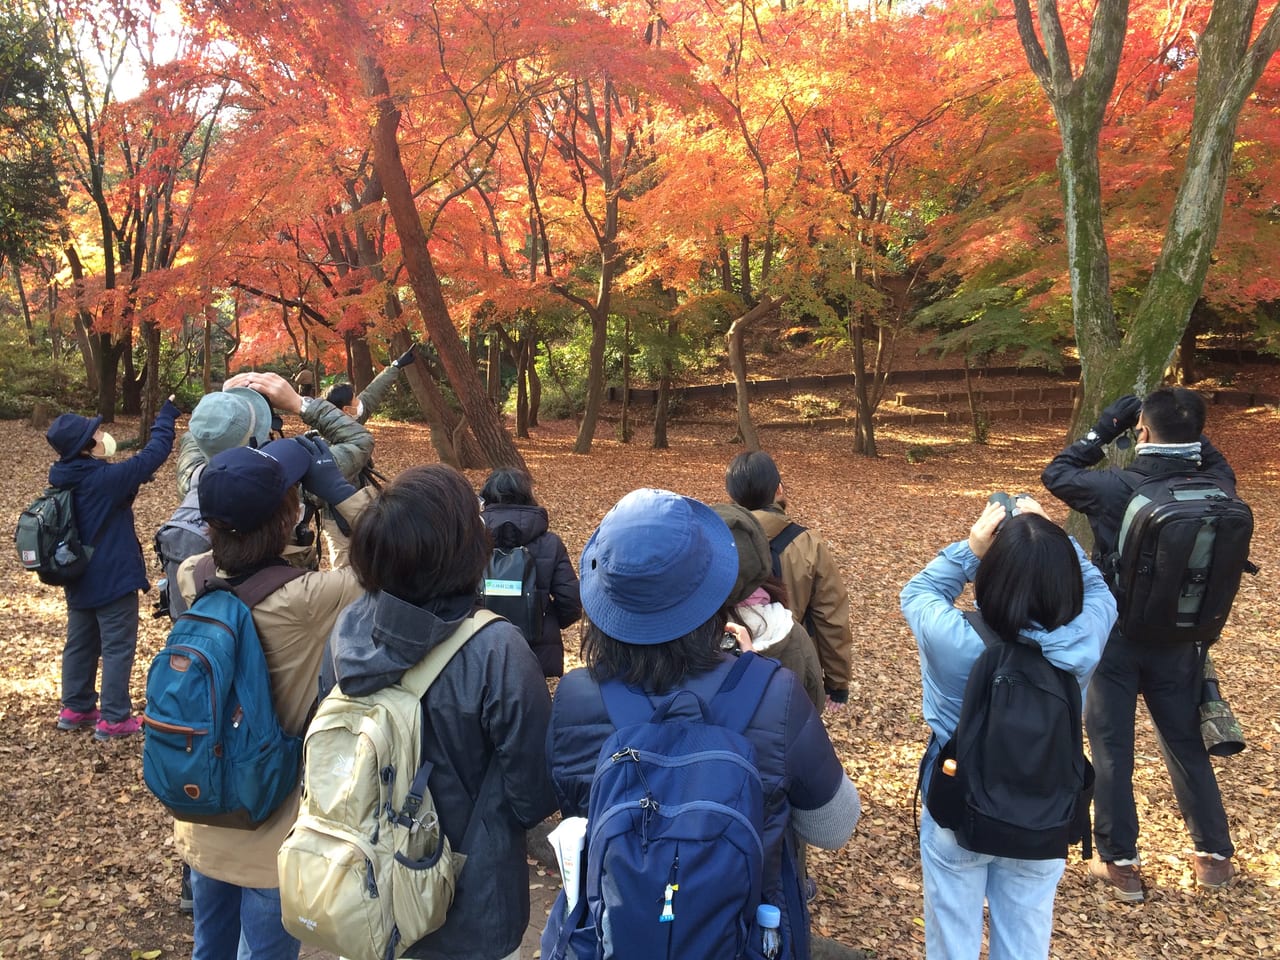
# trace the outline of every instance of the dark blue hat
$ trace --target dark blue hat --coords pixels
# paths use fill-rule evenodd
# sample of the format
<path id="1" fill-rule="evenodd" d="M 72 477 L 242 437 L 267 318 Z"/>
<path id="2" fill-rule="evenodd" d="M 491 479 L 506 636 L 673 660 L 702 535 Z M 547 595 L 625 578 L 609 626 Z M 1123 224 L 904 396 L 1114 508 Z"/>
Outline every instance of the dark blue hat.
<path id="1" fill-rule="evenodd" d="M 235 532 L 245 533 L 258 529 L 274 514 L 286 492 L 304 477 L 311 462 L 309 452 L 292 438 L 273 441 L 261 448 L 235 447 L 217 454 L 208 462 L 199 479 L 198 496 L 201 514 L 205 520 L 220 523 Z"/>
<path id="2" fill-rule="evenodd" d="M 686 635 L 706 622 L 723 606 L 738 575 L 738 554 L 732 535 L 725 523 L 709 506 L 666 490 L 640 489 L 627 494 L 608 512 L 587 543 L 580 561 L 582 605 L 593 624 L 612 638 L 627 644 L 650 645 L 665 643 Z"/>
<path id="3" fill-rule="evenodd" d="M 59 455 L 61 462 L 66 462 L 76 457 L 89 446 L 95 432 L 102 423 L 102 417 L 87 418 L 77 414 L 67 413 L 59 416 L 53 421 L 46 433 L 46 439 Z"/>

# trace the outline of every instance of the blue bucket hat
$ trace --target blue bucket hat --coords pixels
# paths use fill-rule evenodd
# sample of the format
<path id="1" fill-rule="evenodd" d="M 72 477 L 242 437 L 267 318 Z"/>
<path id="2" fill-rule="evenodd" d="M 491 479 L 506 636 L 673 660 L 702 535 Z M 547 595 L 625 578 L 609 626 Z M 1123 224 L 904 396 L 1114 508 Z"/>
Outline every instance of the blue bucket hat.
<path id="1" fill-rule="evenodd" d="M 660 489 L 640 489 L 627 494 L 607 513 L 586 544 L 580 560 L 581 596 L 583 607 L 592 623 L 607 635 L 623 643 L 645 646 L 665 643 L 685 635 L 709 620 L 724 604 L 738 576 L 738 553 L 731 533 L 723 520 L 709 507 L 693 499 Z"/>
<path id="2" fill-rule="evenodd" d="M 95 432 L 102 422 L 102 417 L 87 418 L 73 413 L 65 413 L 55 419 L 46 432 L 47 441 L 59 455 L 60 462 L 66 462 L 75 458 L 89 445 Z"/>

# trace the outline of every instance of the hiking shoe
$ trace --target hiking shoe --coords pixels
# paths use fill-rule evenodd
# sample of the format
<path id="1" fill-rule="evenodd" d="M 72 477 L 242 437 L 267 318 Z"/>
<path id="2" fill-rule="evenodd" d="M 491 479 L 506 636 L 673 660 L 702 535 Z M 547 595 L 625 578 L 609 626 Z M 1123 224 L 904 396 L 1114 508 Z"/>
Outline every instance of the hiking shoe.
<path id="1" fill-rule="evenodd" d="M 1216 889 L 1226 887 L 1237 872 L 1232 859 L 1212 854 L 1197 853 L 1193 858 L 1193 867 L 1196 884 L 1201 887 Z"/>
<path id="2" fill-rule="evenodd" d="M 1124 864 L 1104 861 L 1096 857 L 1089 863 L 1089 874 L 1109 885 L 1114 896 L 1125 902 L 1142 902 L 1144 898 L 1142 879 L 1139 865 L 1135 862 Z"/>
<path id="3" fill-rule="evenodd" d="M 96 725 L 94 734 L 95 740 L 104 741 L 126 737 L 142 732 L 142 723 L 139 717 L 133 716 L 117 723 L 111 723 L 100 719 Z"/>
<path id="4" fill-rule="evenodd" d="M 63 707 L 58 716 L 56 726 L 57 730 L 68 731 L 77 730 L 96 724 L 100 719 L 100 711 L 95 708 L 87 712 L 78 712 Z"/>

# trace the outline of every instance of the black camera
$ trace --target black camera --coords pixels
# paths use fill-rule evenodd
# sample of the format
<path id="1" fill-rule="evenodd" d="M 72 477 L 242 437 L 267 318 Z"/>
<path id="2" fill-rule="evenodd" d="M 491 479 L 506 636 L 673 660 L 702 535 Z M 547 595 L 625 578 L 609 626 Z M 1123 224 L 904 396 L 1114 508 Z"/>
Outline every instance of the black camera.
<path id="1" fill-rule="evenodd" d="M 988 503 L 999 503 L 1005 510 L 1005 520 L 1020 512 L 1018 501 L 1024 498 L 1030 498 L 1030 494 L 1022 493 L 1011 495 L 1005 492 L 998 491 L 990 495 L 988 499 Z"/>
<path id="2" fill-rule="evenodd" d="M 157 591 L 157 595 L 153 605 L 152 616 L 155 620 L 170 615 L 170 586 L 167 578 L 162 578 L 156 583 Z"/>
<path id="3" fill-rule="evenodd" d="M 741 651 L 736 637 L 733 633 L 726 630 L 722 635 L 719 646 L 722 651 L 738 655 Z"/>

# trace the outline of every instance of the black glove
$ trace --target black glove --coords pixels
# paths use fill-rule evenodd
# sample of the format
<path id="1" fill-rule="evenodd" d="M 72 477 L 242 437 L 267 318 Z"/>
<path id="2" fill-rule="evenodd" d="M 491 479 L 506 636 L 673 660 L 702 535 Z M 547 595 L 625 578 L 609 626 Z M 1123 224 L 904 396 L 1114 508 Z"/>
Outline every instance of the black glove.
<path id="1" fill-rule="evenodd" d="M 410 346 L 404 353 L 393 362 L 394 367 L 402 369 L 413 363 L 417 344 L 415 343 Z"/>
<path id="2" fill-rule="evenodd" d="M 318 437 L 299 436 L 293 439 L 307 451 L 311 459 L 311 464 L 302 480 L 303 488 L 321 500 L 332 505 L 340 503 L 356 493 L 356 488 L 343 477 L 326 442 Z"/>
<path id="3" fill-rule="evenodd" d="M 1142 401 L 1134 395 L 1127 395 L 1119 398 L 1103 410 L 1092 432 L 1097 442 L 1108 443 L 1112 441 L 1118 436 L 1136 425 L 1142 408 Z"/>

